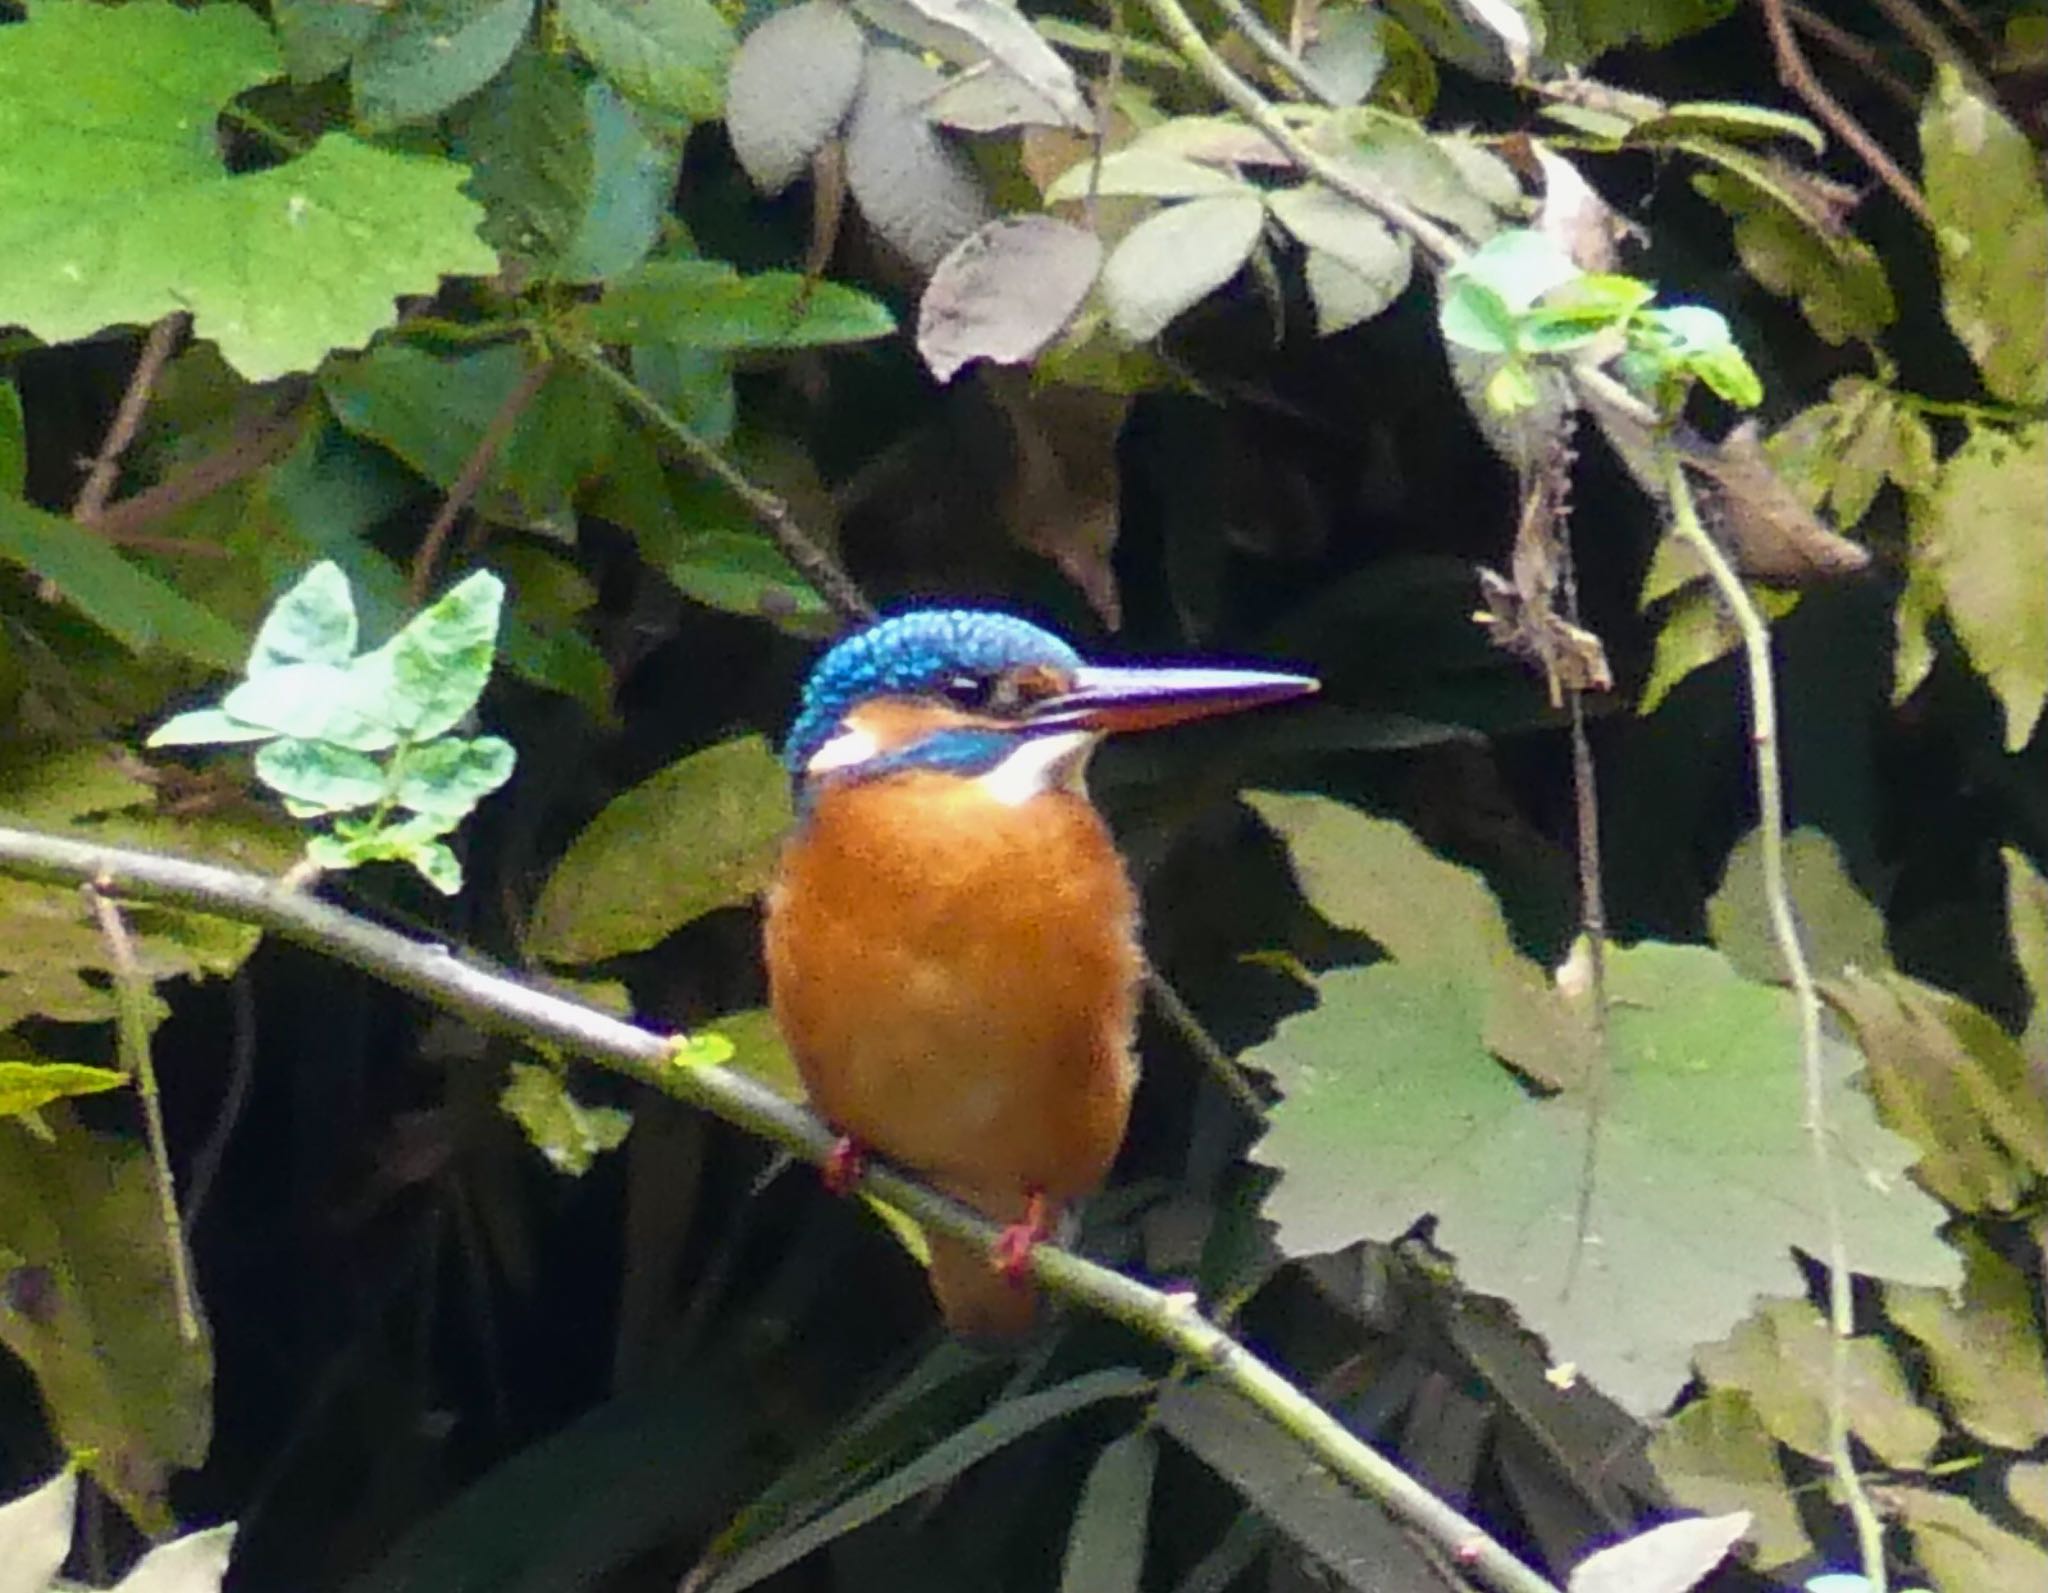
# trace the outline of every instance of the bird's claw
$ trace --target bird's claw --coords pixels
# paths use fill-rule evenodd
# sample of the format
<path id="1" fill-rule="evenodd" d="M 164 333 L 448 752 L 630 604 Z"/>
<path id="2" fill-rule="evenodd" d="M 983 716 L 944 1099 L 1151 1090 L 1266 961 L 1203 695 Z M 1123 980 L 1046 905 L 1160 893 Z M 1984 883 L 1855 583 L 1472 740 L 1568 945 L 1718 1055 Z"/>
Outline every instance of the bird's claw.
<path id="1" fill-rule="evenodd" d="M 820 1169 L 821 1180 L 828 1193 L 842 1197 L 851 1194 L 865 1174 L 866 1148 L 852 1136 L 840 1136 Z"/>

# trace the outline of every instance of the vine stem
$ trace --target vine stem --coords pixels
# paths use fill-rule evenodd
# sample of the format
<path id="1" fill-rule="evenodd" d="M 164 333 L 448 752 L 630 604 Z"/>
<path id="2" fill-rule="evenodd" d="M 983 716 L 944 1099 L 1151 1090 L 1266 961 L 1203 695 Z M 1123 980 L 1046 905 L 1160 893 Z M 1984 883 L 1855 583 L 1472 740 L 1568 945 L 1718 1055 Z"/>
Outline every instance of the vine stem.
<path id="1" fill-rule="evenodd" d="M 1874 1593 L 1887 1593 L 1883 1525 L 1855 1467 L 1847 1418 L 1848 1357 L 1855 1329 L 1851 1277 L 1826 1120 L 1819 995 L 1794 912 L 1785 874 L 1783 778 L 1779 759 L 1774 674 L 1769 631 L 1732 564 L 1703 526 L 1681 460 L 1674 452 L 1667 457 L 1664 483 L 1671 508 L 1673 533 L 1699 556 L 1740 631 L 1748 676 L 1763 885 L 1773 937 L 1793 991 L 1798 1017 L 1806 1128 L 1822 1212 L 1827 1256 L 1829 1320 L 1832 1332 L 1827 1413 L 1829 1466 L 1856 1528 L 1863 1575 Z"/>
<path id="2" fill-rule="evenodd" d="M 222 916 L 262 928 L 346 964 L 490 1031 L 554 1045 L 733 1124 L 816 1164 L 830 1158 L 836 1137 L 821 1121 L 741 1073 L 677 1061 L 676 1041 L 531 986 L 440 945 L 421 943 L 264 876 L 184 859 L 0 826 L 0 873 L 47 883 L 90 885 L 99 901 L 114 895 Z M 1497 1593 L 1561 1593 L 1555 1584 L 1528 1566 L 1481 1528 L 1359 1438 L 1288 1379 L 1209 1320 L 1187 1295 L 1162 1292 L 1049 1243 L 1034 1250 L 1034 1274 L 1053 1292 L 1127 1325 L 1204 1370 L 1296 1440 L 1311 1456 L 1442 1548 L 1453 1564 Z M 998 1226 L 919 1181 L 879 1163 L 870 1163 L 861 1185 L 932 1230 L 989 1248 L 999 1236 Z"/>

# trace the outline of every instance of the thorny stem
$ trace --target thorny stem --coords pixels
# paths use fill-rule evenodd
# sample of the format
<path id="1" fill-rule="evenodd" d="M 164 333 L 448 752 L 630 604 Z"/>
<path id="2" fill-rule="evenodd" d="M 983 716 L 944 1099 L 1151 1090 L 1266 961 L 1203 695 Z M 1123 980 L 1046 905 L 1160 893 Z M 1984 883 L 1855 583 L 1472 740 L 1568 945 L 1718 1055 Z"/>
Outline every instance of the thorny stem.
<path id="1" fill-rule="evenodd" d="M 492 1031 L 554 1045 L 722 1119 L 819 1165 L 828 1159 L 837 1140 L 826 1124 L 746 1076 L 716 1066 L 679 1063 L 674 1040 L 530 986 L 442 946 L 419 942 L 263 876 L 181 859 L 0 826 L 0 872 L 52 884 L 91 884 L 97 892 L 209 913 L 267 929 Z M 1168 1294 L 1046 1242 L 1033 1249 L 1034 1276 L 1051 1291 L 1122 1323 L 1196 1364 L 1301 1443 L 1315 1460 L 1381 1503 L 1392 1515 L 1439 1545 L 1455 1565 L 1498 1593 L 1560 1593 L 1556 1585 L 1520 1561 L 1480 1527 L 1359 1438 L 1288 1379 L 1206 1318 L 1188 1296 Z M 1001 1236 L 997 1225 L 922 1182 L 870 1159 L 859 1185 L 928 1228 L 987 1249 Z"/>
<path id="2" fill-rule="evenodd" d="M 1847 1419 L 1849 1354 L 1855 1326 L 1851 1274 L 1829 1144 L 1820 1043 L 1821 1002 L 1803 945 L 1785 877 L 1783 780 L 1778 751 L 1774 675 L 1769 632 L 1731 563 L 1702 524 L 1679 456 L 1667 454 L 1664 484 L 1672 510 L 1672 532 L 1698 555 L 1741 633 L 1748 674 L 1764 891 L 1774 938 L 1792 988 L 1798 1012 L 1805 1120 L 1824 1223 L 1830 1324 L 1832 1333 L 1827 1410 L 1829 1466 L 1856 1528 L 1863 1575 L 1875 1593 L 1887 1590 L 1882 1523 L 1855 1467 Z"/>
<path id="3" fill-rule="evenodd" d="M 614 367 L 597 346 L 570 341 L 560 344 L 564 351 L 586 367 L 626 405 L 651 422 L 677 445 L 695 467 L 720 482 L 743 504 L 794 567 L 844 621 L 872 620 L 876 611 L 823 546 L 804 531 L 781 498 L 753 482 L 724 455 L 646 391 Z"/>
<path id="4" fill-rule="evenodd" d="M 83 881 L 88 900 L 109 950 L 115 988 L 117 1053 L 140 1098 L 169 1266 L 179 1333 L 187 1344 L 199 1342 L 202 1331 L 186 1246 L 184 1226 L 180 1216 L 151 1049 L 148 1011 L 151 983 L 141 967 L 130 931 L 116 902 L 108 895 L 103 881 L 97 875 Z"/>

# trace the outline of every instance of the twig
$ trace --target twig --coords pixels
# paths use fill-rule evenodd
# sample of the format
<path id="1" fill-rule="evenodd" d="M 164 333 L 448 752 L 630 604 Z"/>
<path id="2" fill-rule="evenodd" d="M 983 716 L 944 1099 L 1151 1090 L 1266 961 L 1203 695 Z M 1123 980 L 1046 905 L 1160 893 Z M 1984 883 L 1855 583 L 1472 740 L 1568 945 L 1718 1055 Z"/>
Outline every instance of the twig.
<path id="1" fill-rule="evenodd" d="M 423 607 L 441 551 L 461 513 L 475 497 L 506 442 L 552 372 L 553 361 L 540 357 L 522 373 L 486 426 L 477 443 L 458 474 L 414 554 L 409 573 L 408 594 L 413 608 Z"/>
<path id="2" fill-rule="evenodd" d="M 720 1067 L 678 1064 L 672 1040 L 517 981 L 441 947 L 420 943 L 262 876 L 193 861 L 0 827 L 0 872 L 48 883 L 92 884 L 101 892 L 218 915 L 266 928 L 492 1031 L 552 1044 L 703 1110 L 818 1164 L 830 1157 L 835 1139 L 824 1123 L 745 1076 Z M 1051 1291 L 1128 1325 L 1195 1363 L 1299 1441 L 1318 1460 L 1445 1549 L 1455 1564 L 1500 1593 L 1559 1593 L 1556 1586 L 1354 1434 L 1277 1371 L 1215 1326 L 1184 1296 L 1169 1295 L 1047 1243 L 1034 1252 L 1035 1274 Z M 996 1225 L 924 1184 L 880 1164 L 871 1164 L 862 1186 L 935 1231 L 986 1248 L 997 1241 Z"/>
<path id="3" fill-rule="evenodd" d="M 826 550 L 799 523 L 781 498 L 749 480 L 730 460 L 640 386 L 613 367 L 600 348 L 571 341 L 560 346 L 594 374 L 626 405 L 643 416 L 669 437 L 697 468 L 716 479 L 738 498 L 798 572 L 842 619 L 851 622 L 872 619 L 876 612 L 863 593 Z"/>
<path id="4" fill-rule="evenodd" d="M 1169 41 L 1207 83 L 1302 170 L 1410 236 L 1441 267 L 1453 266 L 1465 256 L 1465 248 L 1453 235 L 1394 196 L 1385 194 L 1363 181 L 1351 169 L 1311 148 L 1284 122 L 1264 96 L 1242 78 L 1211 47 L 1178 0 L 1140 0 Z"/>
<path id="5" fill-rule="evenodd" d="M 203 457 L 151 487 L 110 504 L 97 515 L 92 528 L 108 541 L 142 546 L 142 529 L 206 498 L 282 457 L 297 441 L 301 431 L 295 414 L 288 411 L 281 417 L 242 428 L 219 450 Z"/>
<path id="6" fill-rule="evenodd" d="M 1885 66 L 1877 50 L 1867 42 L 1806 6 L 1788 1 L 1785 7 L 1786 17 L 1794 27 L 1860 68 L 1869 80 L 1908 113 L 1918 113 L 1918 95 L 1908 83 Z"/>
<path id="7" fill-rule="evenodd" d="M 1249 1082 L 1240 1064 L 1217 1042 L 1177 990 L 1156 968 L 1148 965 L 1145 972 L 1145 990 L 1160 1016 L 1175 1030 L 1233 1101 L 1256 1121 L 1264 1121 L 1267 1108 Z"/>
<path id="8" fill-rule="evenodd" d="M 1894 24 L 1900 32 L 1932 61 L 1949 66 L 1957 71 L 1970 95 L 1992 104 L 1997 104 L 1997 94 L 1970 56 L 1955 44 L 1941 27 L 1909 0 L 1871 0 L 1871 4 Z"/>
<path id="9" fill-rule="evenodd" d="M 228 1082 L 216 1120 L 188 1167 L 184 1211 L 188 1231 L 197 1228 L 226 1150 L 245 1107 L 253 1076 L 257 1046 L 256 1009 L 253 991 L 246 969 L 238 970 L 229 982 L 228 991 L 232 1010 L 228 1066 Z"/>
<path id="10" fill-rule="evenodd" d="M 110 953 L 115 990 L 117 1051 L 123 1067 L 135 1084 L 142 1107 L 180 1334 L 188 1344 L 199 1342 L 202 1332 L 170 1162 L 159 1094 L 151 1053 L 148 1012 L 152 986 L 139 961 L 129 929 L 102 876 L 92 874 L 81 881 Z"/>
<path id="11" fill-rule="evenodd" d="M 1244 0 L 1218 0 L 1219 10 L 1270 65 L 1294 82 L 1307 96 L 1325 106 L 1336 107 L 1340 99 L 1303 57 L 1273 33 Z"/>
<path id="12" fill-rule="evenodd" d="M 1758 0 L 1776 60 L 1780 81 L 1795 94 L 1864 161 L 1873 173 L 1931 231 L 1938 230 L 1938 223 L 1921 190 L 1884 149 L 1825 88 L 1814 73 L 1786 15 L 1785 0 Z"/>
<path id="13" fill-rule="evenodd" d="M 121 459 L 135 437 L 155 385 L 186 325 L 186 315 L 181 311 L 164 316 L 151 327 L 111 423 L 72 508 L 72 519 L 83 525 L 96 527 L 115 483 Z"/>
<path id="14" fill-rule="evenodd" d="M 1667 452 L 1664 484 L 1672 512 L 1672 532 L 1698 555 L 1741 633 L 1747 666 L 1763 880 L 1773 936 L 1793 991 L 1798 1014 L 1805 1119 L 1824 1222 L 1832 1348 L 1827 1408 L 1829 1465 L 1856 1528 L 1864 1576 L 1875 1593 L 1886 1593 L 1883 1526 L 1858 1474 L 1850 1446 L 1847 1412 L 1848 1358 L 1855 1325 L 1851 1275 L 1828 1140 L 1820 1039 L 1820 1000 L 1795 917 L 1785 875 L 1783 782 L 1778 750 L 1774 673 L 1768 630 L 1731 563 L 1701 523 L 1679 453 Z"/>

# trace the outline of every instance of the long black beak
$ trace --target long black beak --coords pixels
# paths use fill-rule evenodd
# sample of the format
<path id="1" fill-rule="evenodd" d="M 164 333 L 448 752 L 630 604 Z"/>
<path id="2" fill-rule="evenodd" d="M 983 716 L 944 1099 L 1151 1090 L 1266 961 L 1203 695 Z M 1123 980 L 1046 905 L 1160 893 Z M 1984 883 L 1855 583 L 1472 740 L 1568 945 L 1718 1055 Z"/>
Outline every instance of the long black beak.
<path id="1" fill-rule="evenodd" d="M 1320 682 L 1311 677 L 1284 673 L 1227 669 L 1164 667 L 1116 667 L 1088 665 L 1076 670 L 1072 689 L 1034 705 L 1027 721 L 1033 728 L 1077 728 L 1108 732 L 1150 729 L 1275 703 L 1318 691 Z"/>

